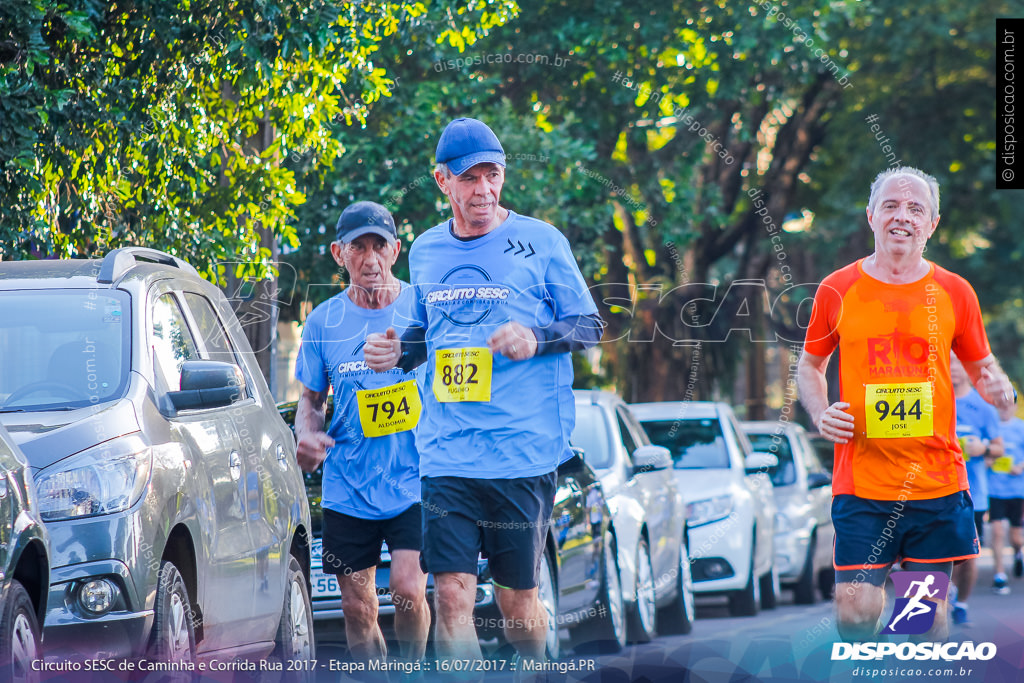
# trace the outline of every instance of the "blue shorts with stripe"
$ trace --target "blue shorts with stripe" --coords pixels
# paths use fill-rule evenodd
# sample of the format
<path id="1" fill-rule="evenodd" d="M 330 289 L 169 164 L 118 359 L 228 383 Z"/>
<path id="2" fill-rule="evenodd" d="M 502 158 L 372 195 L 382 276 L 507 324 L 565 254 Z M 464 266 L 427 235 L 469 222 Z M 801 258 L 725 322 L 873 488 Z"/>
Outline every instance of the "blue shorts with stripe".
<path id="1" fill-rule="evenodd" d="M 866 499 L 849 494 L 835 495 L 832 504 L 832 518 L 835 531 L 834 565 L 837 571 L 887 568 L 896 562 L 931 563 L 955 562 L 975 557 L 979 554 L 980 548 L 975 526 L 973 504 L 967 490 L 946 496 L 928 500 L 886 501 Z"/>

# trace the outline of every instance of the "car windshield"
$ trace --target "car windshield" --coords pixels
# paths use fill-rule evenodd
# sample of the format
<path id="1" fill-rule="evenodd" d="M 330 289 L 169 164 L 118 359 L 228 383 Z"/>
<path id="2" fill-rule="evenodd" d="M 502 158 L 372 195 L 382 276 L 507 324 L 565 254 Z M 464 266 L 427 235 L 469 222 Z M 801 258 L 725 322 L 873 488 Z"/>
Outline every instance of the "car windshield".
<path id="1" fill-rule="evenodd" d="M 127 293 L 112 291 L 63 290 L 59 291 L 14 291 L 0 293 L 0 412 L 34 411 L 76 408 L 97 404 L 120 397 L 126 391 L 129 362 L 129 310 Z"/>
<path id="2" fill-rule="evenodd" d="M 701 419 L 683 419 L 643 421 L 643 425 L 653 443 L 668 448 L 672 455 L 675 469 L 726 468 L 730 466 L 729 454 L 719 421 L 713 417 Z"/>
<path id="3" fill-rule="evenodd" d="M 576 424 L 570 440 L 573 446 L 579 447 L 584 451 L 586 461 L 594 468 L 598 469 L 608 467 L 611 463 L 610 448 L 608 438 L 608 431 L 599 407 L 591 404 L 576 404 Z"/>
<path id="4" fill-rule="evenodd" d="M 778 458 L 778 465 L 767 469 L 767 473 L 775 486 L 782 486 L 792 484 L 796 481 L 796 474 L 793 456 L 788 436 L 780 435 L 753 433 L 748 432 L 747 435 L 755 451 L 772 454 Z M 776 442 L 775 436 L 779 437 Z"/>

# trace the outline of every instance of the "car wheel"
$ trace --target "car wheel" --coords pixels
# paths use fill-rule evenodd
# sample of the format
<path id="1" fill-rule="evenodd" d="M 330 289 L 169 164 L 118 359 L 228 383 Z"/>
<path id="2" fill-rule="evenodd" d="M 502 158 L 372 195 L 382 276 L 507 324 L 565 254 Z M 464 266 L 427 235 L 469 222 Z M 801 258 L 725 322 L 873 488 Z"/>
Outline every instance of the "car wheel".
<path id="1" fill-rule="evenodd" d="M 9 588 L 6 602 L 3 606 L 0 616 L 0 679 L 7 681 L 24 682 L 40 680 L 39 672 L 33 671 L 33 662 L 39 660 L 40 644 L 40 629 L 34 606 L 26 590 L 18 580 L 12 580 Z"/>
<path id="2" fill-rule="evenodd" d="M 628 637 L 630 642 L 641 643 L 649 642 L 656 634 L 655 629 L 656 609 L 654 587 L 654 576 L 648 543 L 645 538 L 641 537 L 638 546 L 636 558 L 635 584 L 633 591 L 635 600 L 628 613 L 627 626 Z"/>
<path id="3" fill-rule="evenodd" d="M 315 643 L 313 635 L 313 615 L 306 580 L 297 557 L 289 556 L 288 578 L 285 588 L 282 612 L 276 637 L 274 650 L 271 656 L 274 661 L 283 663 L 286 671 L 286 680 L 313 680 L 314 672 L 303 668 L 305 664 L 315 658 Z M 288 674 L 289 662 L 294 662 L 293 670 Z"/>
<path id="4" fill-rule="evenodd" d="M 595 616 L 574 629 L 573 638 L 578 648 L 582 651 L 592 650 L 604 654 L 612 654 L 620 651 L 627 643 L 627 631 L 625 607 L 617 557 L 617 547 L 614 535 L 610 531 L 605 533 L 601 562 L 602 586 L 595 605 L 596 611 Z"/>
<path id="5" fill-rule="evenodd" d="M 163 560 L 158 571 L 158 580 L 154 614 L 154 623 L 149 650 L 149 658 L 161 662 L 195 662 L 195 642 L 193 612 L 185 584 L 179 571 L 171 561 Z"/>
<path id="6" fill-rule="evenodd" d="M 768 610 L 775 609 L 777 605 L 780 588 L 778 576 L 773 562 L 773 564 L 768 573 L 761 576 L 759 581 L 760 585 L 760 604 L 762 609 Z"/>
<path id="7" fill-rule="evenodd" d="M 754 547 L 751 551 L 748 580 L 744 588 L 729 595 L 729 611 L 731 616 L 754 616 L 759 612 L 760 592 L 760 583 L 755 575 L 754 564 Z"/>
<path id="8" fill-rule="evenodd" d="M 834 568 L 824 568 L 819 571 L 818 576 L 818 588 L 823 600 L 828 601 L 833 600 L 835 585 L 835 572 Z"/>
<path id="9" fill-rule="evenodd" d="M 816 548 L 816 538 L 813 534 L 808 545 L 806 558 L 798 580 L 794 588 L 794 603 L 802 605 L 813 604 L 815 601 L 815 590 L 814 581 L 815 577 L 813 564 L 813 560 Z"/>
<path id="10" fill-rule="evenodd" d="M 691 565 L 686 545 L 684 541 L 680 546 L 680 557 L 679 566 L 676 573 L 676 594 L 671 603 L 658 611 L 657 618 L 657 624 L 658 632 L 664 634 L 687 634 L 691 632 L 695 618 L 695 612 Z"/>
<path id="11" fill-rule="evenodd" d="M 555 580 L 554 567 L 546 550 L 541 555 L 541 565 L 539 577 L 538 596 L 547 618 L 547 629 L 545 637 L 545 647 L 548 660 L 557 660 L 560 655 L 557 584 Z"/>

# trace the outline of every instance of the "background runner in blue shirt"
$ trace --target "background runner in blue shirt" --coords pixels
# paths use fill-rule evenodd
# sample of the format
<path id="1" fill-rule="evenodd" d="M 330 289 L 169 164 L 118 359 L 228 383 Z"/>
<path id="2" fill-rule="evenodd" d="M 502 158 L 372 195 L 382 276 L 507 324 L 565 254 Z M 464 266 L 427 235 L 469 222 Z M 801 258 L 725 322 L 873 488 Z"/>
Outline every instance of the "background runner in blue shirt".
<path id="1" fill-rule="evenodd" d="M 951 357 L 951 380 L 956 402 L 956 413 L 957 433 L 963 443 L 970 494 L 975 509 L 975 520 L 979 541 L 983 543 L 983 521 L 989 506 L 988 481 L 986 471 L 988 463 L 1003 455 L 1003 443 L 999 430 L 999 418 L 996 409 L 982 398 L 973 386 L 962 364 L 954 353 Z M 955 566 L 952 576 L 957 592 L 952 614 L 953 624 L 968 624 L 967 602 L 977 579 L 977 566 L 975 558 L 970 558 Z"/>
<path id="2" fill-rule="evenodd" d="M 364 353 L 368 365 L 380 371 L 426 363 L 423 416 L 416 435 L 421 458 L 424 529 L 423 563 L 435 576 L 437 604 L 437 649 L 439 656 L 473 659 L 481 657 L 472 617 L 478 552 L 488 557 L 507 637 L 522 657 L 543 659 L 548 618 L 537 597 L 537 577 L 553 503 L 557 465 L 569 455 L 568 439 L 575 422 L 570 352 L 597 343 L 603 325 L 565 237 L 553 226 L 500 207 L 506 157 L 496 136 L 482 121 L 465 118 L 450 122 L 437 144 L 435 179 L 451 206 L 454 217 L 418 236 L 410 252 L 410 269 L 417 300 L 400 342 L 396 331 L 368 337 Z"/>
<path id="3" fill-rule="evenodd" d="M 1010 528 L 1010 543 L 1014 551 L 1013 575 L 1020 579 L 1024 573 L 1024 520 L 1024 450 L 1024 421 L 1015 415 L 1016 405 L 1000 409 L 1000 430 L 1004 447 L 1004 461 L 994 461 L 988 472 L 990 504 L 989 519 L 992 538 L 991 542 L 994 560 L 995 576 L 1003 579 L 1002 586 L 994 586 L 994 590 L 1000 594 L 1009 592 L 1003 560 L 1003 550 L 1005 546 L 1006 534 L 1003 520 L 1007 520 Z"/>
<path id="4" fill-rule="evenodd" d="M 387 650 L 377 619 L 376 567 L 383 541 L 387 541 L 391 555 L 390 585 L 395 607 L 395 630 L 405 658 L 422 659 L 431 616 L 425 598 L 426 576 L 420 567 L 421 527 L 418 457 L 412 430 L 420 414 L 421 401 L 414 376 L 398 369 L 378 374 L 366 366 L 362 348 L 367 334 L 385 331 L 394 324 L 396 312 L 413 290 L 390 273 L 401 249 L 394 223 L 386 208 L 373 202 L 358 202 L 347 207 L 337 223 L 337 241 L 331 244 L 331 256 L 349 273 L 350 287 L 314 309 L 305 322 L 295 375 L 305 385 L 296 412 L 297 457 L 301 468 L 311 472 L 324 461 L 322 504 L 324 512 L 322 556 L 324 572 L 338 574 L 348 647 L 357 659 L 385 657 Z M 328 389 L 333 389 L 334 412 L 328 431 L 323 431 Z"/>

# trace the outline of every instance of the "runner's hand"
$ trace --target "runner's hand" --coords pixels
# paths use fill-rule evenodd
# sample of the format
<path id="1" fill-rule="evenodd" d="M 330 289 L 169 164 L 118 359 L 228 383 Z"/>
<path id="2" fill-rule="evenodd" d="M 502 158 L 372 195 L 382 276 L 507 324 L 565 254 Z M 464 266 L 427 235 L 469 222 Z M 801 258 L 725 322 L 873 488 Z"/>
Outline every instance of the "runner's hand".
<path id="1" fill-rule="evenodd" d="M 378 372 L 390 370 L 397 365 L 401 356 L 401 341 L 394 329 L 389 327 L 385 334 L 374 333 L 367 336 L 364 346 L 364 359 L 368 367 Z"/>
<path id="2" fill-rule="evenodd" d="M 975 435 L 968 435 L 963 438 L 966 454 L 970 457 L 976 457 L 983 456 L 987 449 L 987 444 Z"/>
<path id="3" fill-rule="evenodd" d="M 297 444 L 297 461 L 301 469 L 307 472 L 314 472 L 327 455 L 327 449 L 334 446 L 335 440 L 323 432 L 312 432 L 301 437 Z"/>
<path id="4" fill-rule="evenodd" d="M 854 417 L 845 411 L 850 407 L 850 403 L 836 402 L 825 409 L 817 422 L 818 430 L 821 435 L 835 443 L 847 443 L 854 435 Z"/>
<path id="5" fill-rule="evenodd" d="M 532 329 L 514 321 L 501 326 L 488 340 L 488 346 L 493 353 L 500 353 L 511 360 L 519 361 L 531 358 L 536 354 L 538 347 L 538 341 Z"/>
<path id="6" fill-rule="evenodd" d="M 998 408 L 1007 408 L 1013 405 L 1014 389 L 1007 376 L 1001 372 L 996 373 L 986 366 L 981 369 L 981 389 L 980 393 L 989 400 L 990 403 Z"/>

